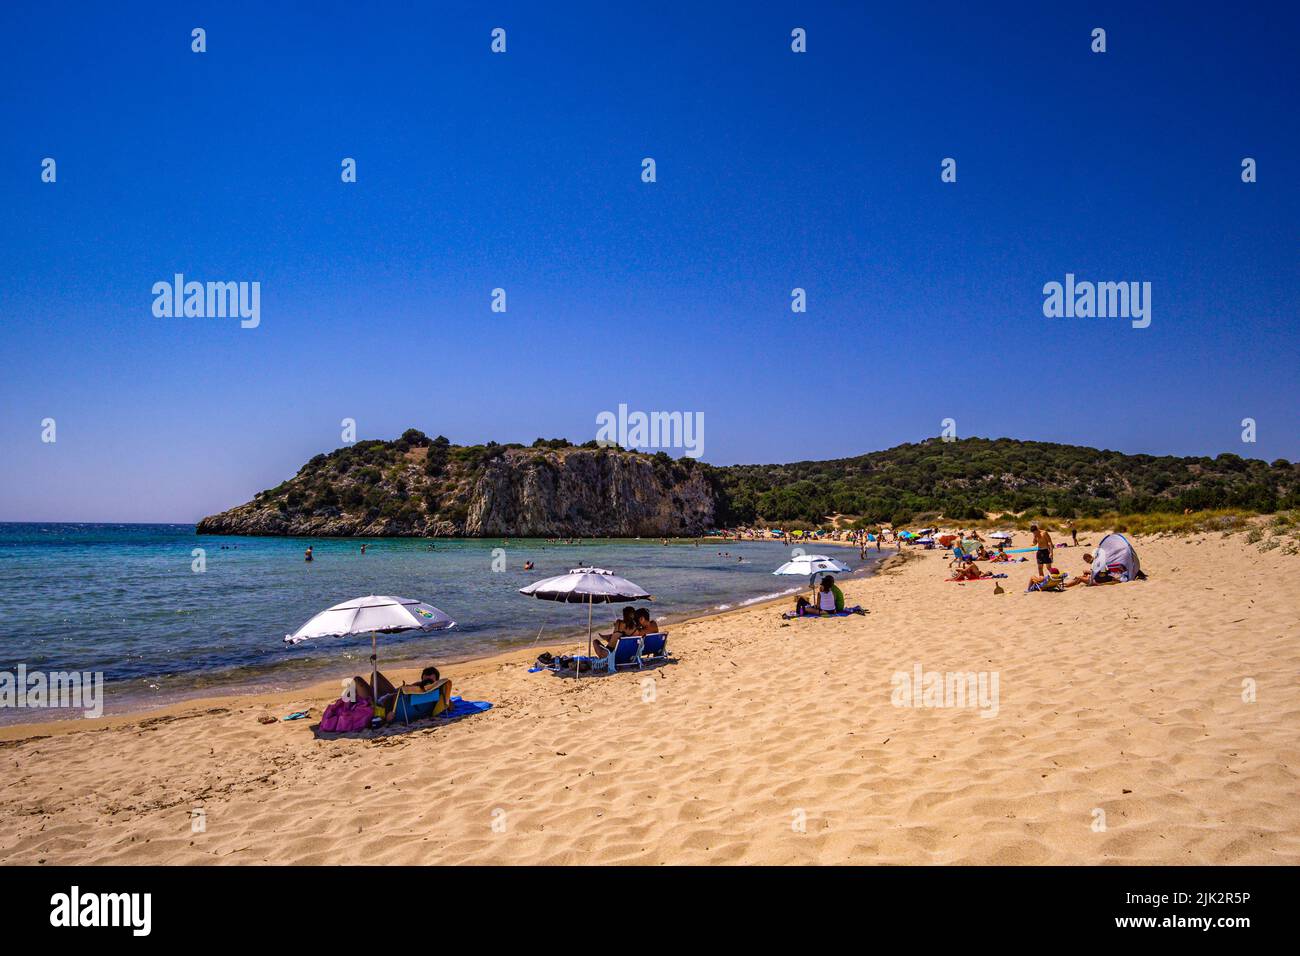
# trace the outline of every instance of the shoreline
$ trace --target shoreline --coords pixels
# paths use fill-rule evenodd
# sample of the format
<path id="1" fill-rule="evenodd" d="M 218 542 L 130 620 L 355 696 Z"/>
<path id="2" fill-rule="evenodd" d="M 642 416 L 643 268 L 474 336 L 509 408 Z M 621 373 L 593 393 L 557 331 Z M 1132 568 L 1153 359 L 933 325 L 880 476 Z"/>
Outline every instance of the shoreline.
<path id="1" fill-rule="evenodd" d="M 0 723 L 0 743 L 65 733 L 94 732 L 151 718 L 175 717 L 190 709 L 290 701 L 308 698 L 330 701 L 352 674 L 328 678 L 305 676 L 284 687 L 268 688 L 252 682 L 232 682 L 163 701 L 149 702 L 139 698 L 125 702 L 122 710 L 106 710 L 100 718 L 70 715 L 52 718 L 45 714 L 38 720 L 7 719 Z M 575 628 L 573 637 L 505 649 L 496 648 L 485 654 L 455 655 L 438 662 L 439 669 L 447 677 L 472 676 L 521 662 L 530 663 L 543 651 L 567 653 L 573 649 L 574 637 L 586 635 L 585 627 Z M 803 589 L 802 585 L 778 596 L 743 600 L 724 609 L 694 611 L 668 623 L 670 631 L 688 624 L 730 616 L 784 602 Z M 908 559 L 907 553 L 881 551 L 882 557 L 840 579 L 847 582 L 864 581 Z M 428 660 L 400 657 L 380 666 L 390 678 L 415 679 Z"/>

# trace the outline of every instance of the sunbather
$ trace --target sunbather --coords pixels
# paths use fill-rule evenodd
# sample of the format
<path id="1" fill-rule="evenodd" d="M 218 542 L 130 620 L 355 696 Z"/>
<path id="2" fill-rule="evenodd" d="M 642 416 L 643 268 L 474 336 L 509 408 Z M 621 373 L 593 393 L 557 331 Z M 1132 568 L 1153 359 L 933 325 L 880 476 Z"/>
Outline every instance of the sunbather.
<path id="1" fill-rule="evenodd" d="M 1096 586 L 1120 583 L 1119 579 L 1107 570 L 1102 570 L 1093 575 L 1091 568 L 1094 559 L 1093 555 L 1085 553 L 1082 560 L 1089 569 L 1082 574 L 1076 576 L 1064 586 L 1071 587 L 1081 584 L 1088 586 Z"/>
<path id="2" fill-rule="evenodd" d="M 655 631 L 654 623 L 645 609 L 634 610 L 630 605 L 625 607 L 621 618 L 617 620 L 611 633 L 597 635 L 600 639 L 593 642 L 592 651 L 595 656 L 602 659 L 614 652 L 621 638 L 641 636 Z M 649 630 L 645 629 L 645 622 L 649 623 Z"/>
<path id="3" fill-rule="evenodd" d="M 371 701 L 375 700 L 375 694 L 369 682 L 361 676 L 354 676 L 352 680 L 354 698 L 359 701 Z M 380 701 L 396 692 L 394 685 L 380 672 L 376 672 L 375 681 Z"/>
<path id="4" fill-rule="evenodd" d="M 1049 591 L 1059 591 L 1071 586 L 1067 581 L 1068 576 L 1053 566 L 1049 566 L 1046 574 L 1031 576 L 1028 590 Z M 1076 579 L 1075 583 L 1081 583 Z"/>
<path id="5" fill-rule="evenodd" d="M 619 643 L 619 637 L 629 637 L 637 633 L 637 613 L 630 604 L 623 608 L 623 617 L 614 619 L 614 628 L 608 633 L 602 633 L 601 637 L 608 645 L 613 646 Z"/>
<path id="6" fill-rule="evenodd" d="M 353 678 L 355 699 L 361 701 L 374 701 L 387 710 L 396 695 L 398 690 L 385 675 L 377 672 L 376 681 L 378 696 L 377 701 L 369 682 L 359 675 Z M 442 677 L 436 667 L 430 666 L 423 669 L 419 680 L 412 684 L 402 684 L 415 692 L 426 693 L 440 686 L 450 687 L 450 680 Z"/>
<path id="7" fill-rule="evenodd" d="M 650 617 L 650 612 L 645 608 L 638 608 L 635 613 L 635 636 L 644 636 L 647 634 L 658 633 L 658 626 L 656 621 Z"/>
<path id="8" fill-rule="evenodd" d="M 957 581 L 974 580 L 979 580 L 986 574 L 980 569 L 976 563 L 972 562 L 960 568 L 952 575 L 951 580 Z"/>
<path id="9" fill-rule="evenodd" d="M 802 595 L 797 598 L 795 604 L 795 614 L 803 616 L 807 615 L 814 616 L 826 614 L 832 614 L 844 610 L 844 598 L 841 589 L 835 584 L 833 576 L 827 575 L 822 578 L 818 591 L 813 592 L 813 600 L 806 599 Z"/>

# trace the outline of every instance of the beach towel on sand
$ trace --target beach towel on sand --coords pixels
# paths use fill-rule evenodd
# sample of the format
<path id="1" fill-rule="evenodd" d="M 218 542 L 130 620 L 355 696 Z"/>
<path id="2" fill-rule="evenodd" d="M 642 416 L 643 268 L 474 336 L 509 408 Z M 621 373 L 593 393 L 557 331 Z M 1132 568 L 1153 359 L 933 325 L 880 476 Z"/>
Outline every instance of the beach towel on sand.
<path id="1" fill-rule="evenodd" d="M 492 708 L 492 703 L 485 701 L 466 701 L 459 697 L 452 697 L 449 708 L 438 716 L 442 718 L 458 718 L 480 713 Z"/>
<path id="2" fill-rule="evenodd" d="M 792 619 L 796 618 L 805 619 L 814 619 L 820 617 L 842 617 L 854 614 L 865 614 L 868 612 L 860 606 L 853 606 L 853 607 L 830 613 L 812 614 L 797 614 L 794 612 L 786 612 L 781 616 L 785 619 Z"/>
<path id="3" fill-rule="evenodd" d="M 529 668 L 529 673 L 535 673 L 543 671 L 552 671 L 557 672 L 573 670 L 579 673 L 589 673 L 599 660 L 603 663 L 603 659 L 581 655 L 577 656 L 564 656 L 556 657 L 547 652 L 543 652 L 538 658 L 535 664 Z"/>
<path id="4" fill-rule="evenodd" d="M 1005 573 L 1000 573 L 996 574 L 984 574 L 977 578 L 947 579 L 948 583 L 964 583 L 968 581 L 976 581 L 998 579 L 1004 579 L 1009 576 Z"/>

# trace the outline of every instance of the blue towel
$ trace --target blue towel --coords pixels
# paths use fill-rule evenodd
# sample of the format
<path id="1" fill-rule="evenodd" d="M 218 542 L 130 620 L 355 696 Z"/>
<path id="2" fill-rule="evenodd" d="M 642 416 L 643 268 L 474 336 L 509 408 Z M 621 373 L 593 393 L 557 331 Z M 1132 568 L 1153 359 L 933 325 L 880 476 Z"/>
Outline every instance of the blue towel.
<path id="1" fill-rule="evenodd" d="M 811 619 L 831 617 L 841 617 L 855 614 L 863 610 L 860 606 L 855 606 L 851 607 L 847 607 L 841 611 L 835 612 L 824 612 L 821 614 L 812 614 L 800 615 L 793 612 L 786 612 L 781 616 L 785 619 Z"/>
<path id="2" fill-rule="evenodd" d="M 466 701 L 459 697 L 453 697 L 449 709 L 439 716 L 446 718 L 452 718 L 468 716 L 488 710 L 493 706 L 490 702 L 482 701 Z"/>

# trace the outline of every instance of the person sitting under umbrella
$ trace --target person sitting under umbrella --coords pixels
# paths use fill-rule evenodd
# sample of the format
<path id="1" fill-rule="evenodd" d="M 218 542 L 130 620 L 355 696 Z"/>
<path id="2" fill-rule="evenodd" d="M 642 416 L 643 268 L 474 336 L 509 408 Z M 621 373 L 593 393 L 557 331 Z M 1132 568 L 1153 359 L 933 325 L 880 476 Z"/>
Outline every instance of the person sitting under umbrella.
<path id="1" fill-rule="evenodd" d="M 825 614 L 833 614 L 844 610 L 844 598 L 841 589 L 835 584 L 833 576 L 825 575 L 821 580 L 819 590 L 814 592 L 815 604 L 801 595 L 797 597 L 795 605 L 795 614 L 802 616 L 817 616 Z"/>
<path id="2" fill-rule="evenodd" d="M 607 634 L 597 634 L 599 639 L 593 643 L 593 649 L 598 656 L 603 657 L 616 646 L 619 639 L 626 636 L 635 636 L 637 631 L 637 623 L 634 609 L 629 605 L 623 608 L 621 617 L 616 619 L 611 632 Z"/>
<path id="3" fill-rule="evenodd" d="M 387 711 L 398 690 L 382 673 L 376 671 L 376 687 L 378 691 L 377 699 L 370 683 L 360 676 L 352 677 L 355 699 L 362 701 L 371 701 L 376 703 Z M 450 680 L 442 678 L 437 668 L 432 665 L 423 669 L 419 680 L 413 685 L 402 685 L 416 687 L 422 693 L 435 689 L 439 685 L 450 685 Z"/>
<path id="4" fill-rule="evenodd" d="M 636 637 L 658 632 L 656 624 L 646 609 L 633 609 L 630 605 L 624 607 L 621 618 L 616 621 L 612 633 L 597 635 L 602 639 L 593 642 L 592 648 L 595 656 L 602 659 L 609 656 L 616 648 L 619 640 L 624 637 Z"/>

